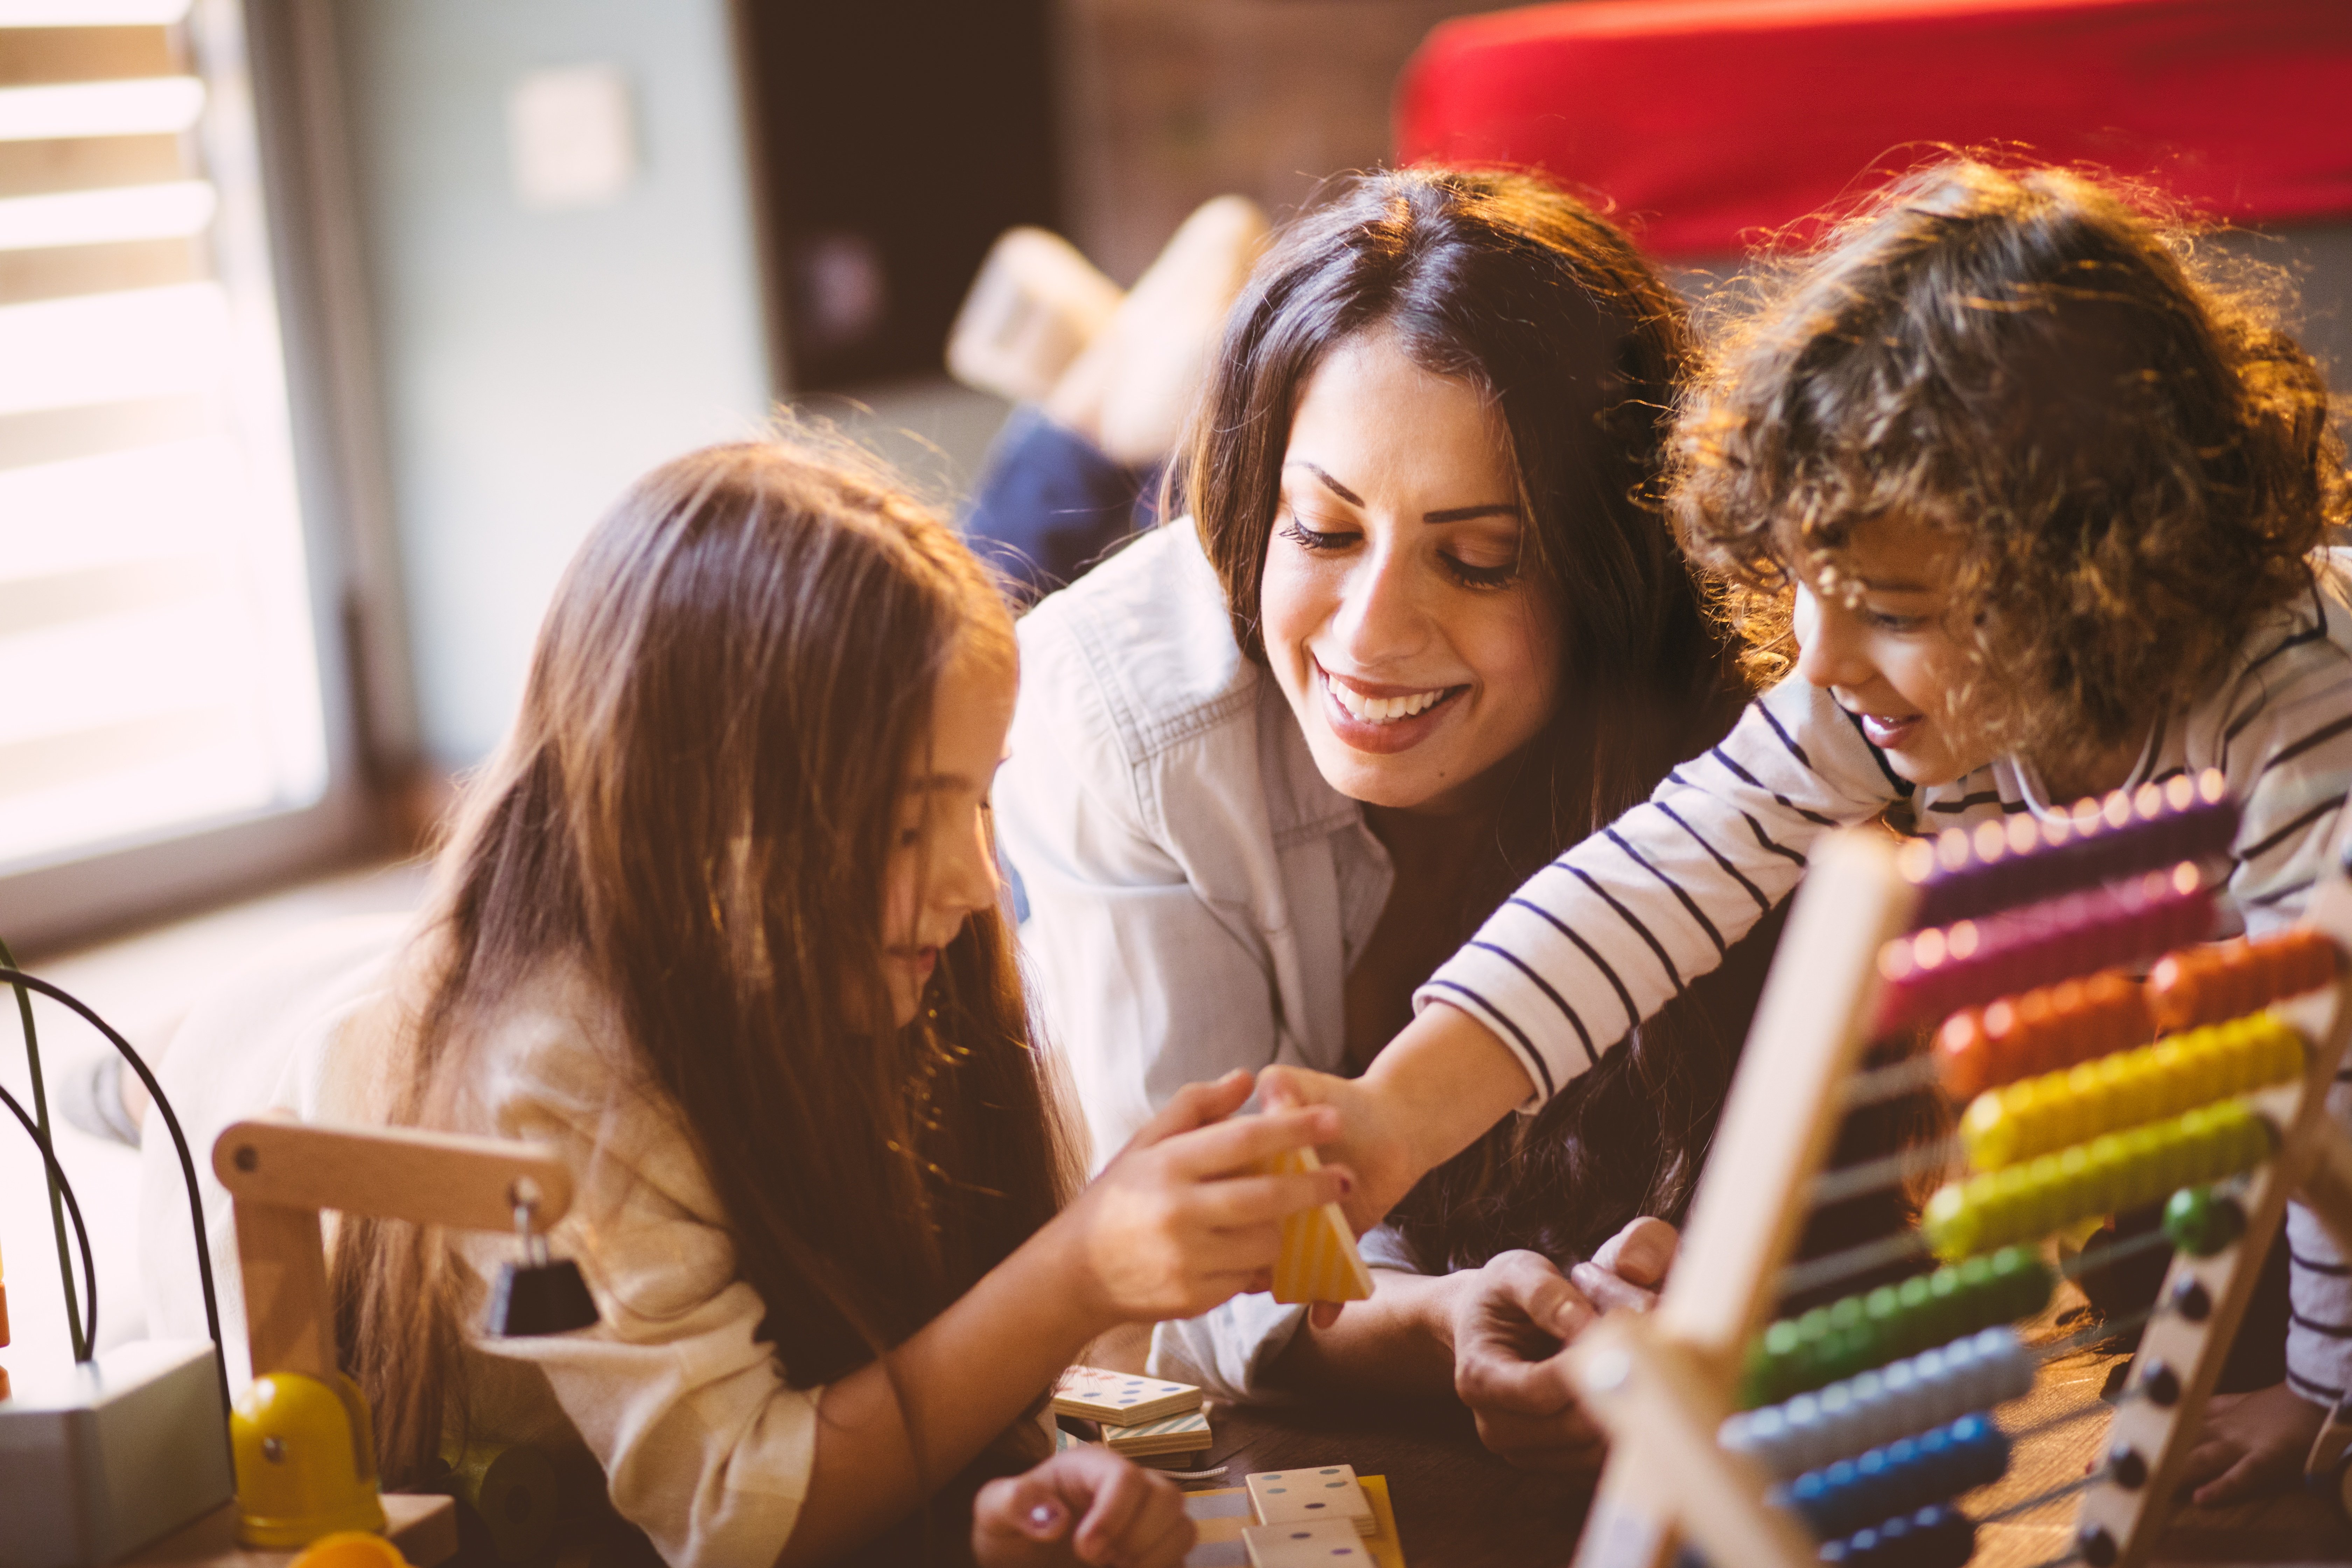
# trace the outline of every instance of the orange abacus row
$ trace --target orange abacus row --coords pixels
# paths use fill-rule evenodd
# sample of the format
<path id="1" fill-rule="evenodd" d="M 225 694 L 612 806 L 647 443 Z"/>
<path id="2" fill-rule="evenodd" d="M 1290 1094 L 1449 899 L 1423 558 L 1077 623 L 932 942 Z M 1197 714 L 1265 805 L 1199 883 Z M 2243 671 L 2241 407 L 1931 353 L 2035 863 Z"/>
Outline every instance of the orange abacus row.
<path id="1" fill-rule="evenodd" d="M 1948 1094 L 1963 1104 L 1988 1089 L 2054 1071 L 2148 1043 L 2155 1033 L 2141 986 L 2125 974 L 2104 973 L 2064 981 L 1952 1015 L 1937 1034 L 1936 1050 L 1939 1077 Z"/>
<path id="2" fill-rule="evenodd" d="M 2240 1016 L 2281 999 L 2303 994 L 2334 982 L 2339 959 L 2335 942 L 2317 930 L 2299 929 L 2257 941 L 2243 940 L 2182 951 L 2164 958 L 2151 973 L 2146 991 L 2148 1015 L 2158 1032 L 2175 1032 Z"/>
<path id="3" fill-rule="evenodd" d="M 2236 1018 L 2333 981 L 2338 962 L 2335 942 L 2319 931 L 2298 930 L 2270 937 L 2183 950 L 2161 960 L 2146 986 L 2119 973 L 2102 973 L 2036 989 L 1954 1014 L 1939 1030 L 1935 1047 L 1942 1087 L 1962 1103 L 1989 1089 L 2059 1070 L 2147 1043 L 2158 1035 Z"/>

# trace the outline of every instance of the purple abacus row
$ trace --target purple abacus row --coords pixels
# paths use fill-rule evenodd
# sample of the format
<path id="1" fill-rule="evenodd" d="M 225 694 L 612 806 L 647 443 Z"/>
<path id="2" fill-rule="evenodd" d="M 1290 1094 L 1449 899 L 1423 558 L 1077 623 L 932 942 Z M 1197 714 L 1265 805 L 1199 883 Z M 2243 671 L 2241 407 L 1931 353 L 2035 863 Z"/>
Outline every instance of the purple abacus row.
<path id="1" fill-rule="evenodd" d="M 2183 779 L 2173 780 L 2172 796 L 2187 798 L 2186 805 L 2144 788 L 2136 803 L 2111 796 L 2106 816 L 2080 816 L 2068 824 L 2029 828 L 2021 817 L 2014 837 L 1994 831 L 1980 847 L 1955 828 L 1931 846 L 1923 842 L 1906 854 L 1906 873 L 1921 889 L 1914 929 L 1940 925 L 2188 861 L 2225 855 L 2234 838 L 2240 816 L 2235 802 L 2218 795 L 2218 784 L 2200 791 Z"/>
<path id="2" fill-rule="evenodd" d="M 2031 906 L 1895 940 L 1881 954 L 1881 971 L 1886 981 L 1877 1022 L 1880 1034 L 1941 1020 L 1963 1007 L 2155 954 L 2210 936 L 2213 922 L 2211 894 L 2193 874 L 2157 872 L 2122 887 L 2072 893 Z"/>

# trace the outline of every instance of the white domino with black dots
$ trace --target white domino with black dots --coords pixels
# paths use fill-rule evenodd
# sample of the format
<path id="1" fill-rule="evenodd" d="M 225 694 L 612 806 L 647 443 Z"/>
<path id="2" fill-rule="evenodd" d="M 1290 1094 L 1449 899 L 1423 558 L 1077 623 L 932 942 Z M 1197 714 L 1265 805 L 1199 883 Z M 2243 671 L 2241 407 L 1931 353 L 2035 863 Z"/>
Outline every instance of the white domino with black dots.
<path id="1" fill-rule="evenodd" d="M 1242 1539 L 1253 1568 L 1358 1568 L 1373 1561 L 1371 1553 L 1347 1521 L 1335 1519 L 1289 1524 L 1263 1525 L 1243 1531 Z"/>
<path id="2" fill-rule="evenodd" d="M 1359 1537 L 1375 1534 L 1378 1522 L 1351 1466 L 1344 1464 L 1247 1475 L 1245 1483 L 1262 1527 L 1332 1521 L 1345 1521 Z"/>

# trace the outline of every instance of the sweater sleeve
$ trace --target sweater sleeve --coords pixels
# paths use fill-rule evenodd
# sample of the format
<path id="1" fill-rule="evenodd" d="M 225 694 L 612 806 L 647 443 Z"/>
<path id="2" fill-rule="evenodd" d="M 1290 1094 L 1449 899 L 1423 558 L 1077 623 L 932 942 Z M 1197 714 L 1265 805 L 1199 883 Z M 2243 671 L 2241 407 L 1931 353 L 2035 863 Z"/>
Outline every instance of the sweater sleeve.
<path id="1" fill-rule="evenodd" d="M 2248 931 L 2258 935 L 2300 918 L 2325 866 L 2352 776 L 2352 656 L 2347 656 L 2347 617 L 2331 574 L 2323 573 L 2311 614 L 2254 652 L 2220 706 L 2221 740 L 2212 760 L 2221 765 L 2241 805 L 2241 825 L 2227 890 Z M 2352 1387 L 2352 1258 L 2306 1207 L 2292 1203 L 2285 1235 L 2290 1254 L 2289 1386 L 2307 1399 L 2331 1405 Z M 2331 1089 L 2328 1110 L 2341 1126 L 2352 1126 L 2352 1071 L 2342 1070 Z"/>
<path id="2" fill-rule="evenodd" d="M 1825 692 L 1792 677 L 1751 704 L 1721 744 L 1675 770 L 1651 797 L 1537 873 L 1415 994 L 1416 1007 L 1442 1001 L 1472 1014 L 1517 1054 L 1538 1089 L 1526 1110 L 1537 1109 L 1696 977 L 1715 968 L 1733 943 L 1788 895 L 1802 872 L 1811 845 L 1826 830 L 1867 820 L 1910 790 Z"/>
<path id="3" fill-rule="evenodd" d="M 535 1373 L 603 1470 L 614 1509 L 645 1531 L 665 1562 L 677 1568 L 774 1562 L 794 1530 L 814 1469 L 822 1387 L 793 1388 L 762 1325 L 768 1310 L 758 1291 L 739 1275 L 731 1234 L 691 1143 L 667 1104 L 653 1094 L 616 1095 L 588 1053 L 544 1032 L 524 1057 L 508 1056 L 486 1096 L 490 1131 L 554 1145 L 575 1173 L 575 1203 L 549 1234 L 553 1253 L 577 1260 L 596 1300 L 600 1321 L 579 1333 L 519 1338 L 471 1337 L 470 1353 L 507 1365 L 480 1384 L 485 1396 L 525 1370 Z M 513 1252 L 511 1238 L 467 1234 L 454 1244 L 483 1290 Z"/>

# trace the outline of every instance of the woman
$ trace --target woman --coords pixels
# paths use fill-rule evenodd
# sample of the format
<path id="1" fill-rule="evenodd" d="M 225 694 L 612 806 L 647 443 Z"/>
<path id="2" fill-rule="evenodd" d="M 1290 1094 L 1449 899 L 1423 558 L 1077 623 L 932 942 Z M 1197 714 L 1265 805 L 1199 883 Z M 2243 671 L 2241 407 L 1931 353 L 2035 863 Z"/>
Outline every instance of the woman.
<path id="1" fill-rule="evenodd" d="M 1363 175 L 1278 240 L 1233 314 L 1181 468 L 1191 516 L 1145 536 L 1024 620 L 1022 695 L 996 803 L 1002 841 L 1027 892 L 1025 937 L 1047 1028 L 1068 1058 L 1099 1151 L 1114 1149 L 1184 1081 L 1246 1065 L 1358 1074 L 1410 1018 L 1412 993 L 1528 872 L 1645 795 L 1675 761 L 1714 742 L 1746 692 L 1654 507 L 1673 391 L 1690 350 L 1679 303 L 1622 236 L 1577 202 L 1531 177 L 1423 169 Z M 1561 1338 L 1595 1305 L 1638 1299 L 1606 1266 L 1563 1278 L 1549 1259 L 1587 1258 L 1637 1215 L 1679 1216 L 1744 1018 L 1754 970 L 1718 987 L 1724 1027 L 1679 1005 L 1531 1125 L 1506 1127 L 1423 1186 L 1373 1256 L 1399 1270 L 1475 1268 L 1514 1241 L 1534 1247 L 1477 1274 L 1419 1283 L 1399 1272 L 1326 1332 L 1298 1333 L 1304 1315 L 1255 1296 L 1156 1336 L 1155 1366 L 1239 1397 L 1392 1367 L 1410 1384 L 1454 1387 L 1452 1338 L 1499 1311 Z M 1653 1226 L 1625 1237 L 1605 1259 L 1654 1284 L 1672 1239 Z"/>

